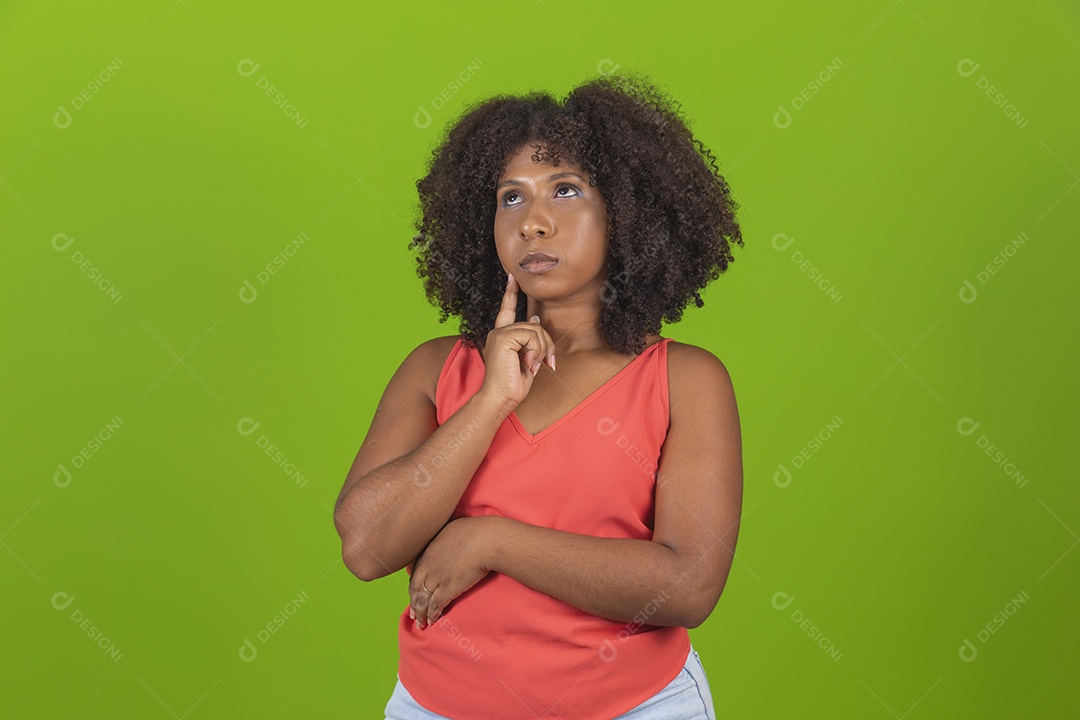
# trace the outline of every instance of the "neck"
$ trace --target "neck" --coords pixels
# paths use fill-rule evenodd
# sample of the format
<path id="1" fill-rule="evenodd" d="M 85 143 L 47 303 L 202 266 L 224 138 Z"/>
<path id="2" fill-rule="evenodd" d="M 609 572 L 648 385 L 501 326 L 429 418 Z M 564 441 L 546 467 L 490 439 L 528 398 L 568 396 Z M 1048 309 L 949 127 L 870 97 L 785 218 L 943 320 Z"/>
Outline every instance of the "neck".
<path id="1" fill-rule="evenodd" d="M 586 303 L 569 301 L 553 302 L 546 302 L 528 298 L 526 317 L 526 322 L 534 315 L 539 315 L 541 324 L 557 345 L 557 353 L 568 357 L 574 353 L 597 351 L 610 349 L 600 327 L 599 317 L 602 303 L 595 301 Z"/>

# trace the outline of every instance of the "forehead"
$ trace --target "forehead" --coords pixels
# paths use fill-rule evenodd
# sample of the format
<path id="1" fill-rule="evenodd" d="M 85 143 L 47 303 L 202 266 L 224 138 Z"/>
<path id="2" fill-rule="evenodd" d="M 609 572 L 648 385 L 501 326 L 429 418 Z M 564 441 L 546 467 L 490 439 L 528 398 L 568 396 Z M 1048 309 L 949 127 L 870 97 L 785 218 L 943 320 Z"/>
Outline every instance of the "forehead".
<path id="1" fill-rule="evenodd" d="M 579 165 L 561 158 L 558 166 L 553 166 L 546 156 L 548 148 L 539 143 L 532 143 L 523 146 L 510 154 L 499 179 L 508 179 L 529 178 L 537 180 L 545 179 L 551 174 L 558 172 L 575 172 L 586 178 L 589 177 Z M 533 156 L 538 153 L 545 158 L 539 162 L 534 162 Z M 538 144 L 542 147 L 537 148 Z"/>

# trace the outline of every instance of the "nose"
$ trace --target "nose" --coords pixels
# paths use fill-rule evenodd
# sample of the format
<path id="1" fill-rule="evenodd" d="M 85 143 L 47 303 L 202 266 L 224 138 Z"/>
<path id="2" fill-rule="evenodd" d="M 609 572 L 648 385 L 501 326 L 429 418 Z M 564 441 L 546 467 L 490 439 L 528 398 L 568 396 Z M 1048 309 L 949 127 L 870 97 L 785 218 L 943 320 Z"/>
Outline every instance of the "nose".
<path id="1" fill-rule="evenodd" d="M 537 203 L 533 203 L 522 219 L 519 228 L 519 232 L 523 238 L 536 237 L 547 237 L 551 235 L 552 230 L 550 221 L 546 214 L 539 208 Z"/>

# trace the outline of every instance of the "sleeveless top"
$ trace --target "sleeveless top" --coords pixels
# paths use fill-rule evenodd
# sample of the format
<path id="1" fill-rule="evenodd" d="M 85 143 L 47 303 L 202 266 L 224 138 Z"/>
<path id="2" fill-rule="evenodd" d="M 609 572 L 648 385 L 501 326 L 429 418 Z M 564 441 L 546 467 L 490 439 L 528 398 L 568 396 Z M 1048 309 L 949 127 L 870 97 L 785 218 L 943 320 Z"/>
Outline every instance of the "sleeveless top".
<path id="1" fill-rule="evenodd" d="M 617 622 L 595 616 L 533 589 L 502 573 L 492 572 L 446 607 L 438 622 L 418 630 L 405 607 L 399 622 L 399 680 L 422 707 L 455 720 L 608 720 L 635 707 L 667 686 L 682 670 L 691 645 L 686 627 L 648 625 L 648 618 L 667 598 L 662 591 L 629 622 Z M 544 527 L 601 537 L 651 540 L 654 517 L 654 493 L 659 456 L 669 425 L 666 337 L 647 347 L 619 372 L 555 422 L 533 436 L 512 412 L 497 430 L 488 451 L 450 517 L 497 515 Z M 440 426 L 481 389 L 486 367 L 478 349 L 459 337 L 443 366 L 436 387 L 437 420 Z"/>

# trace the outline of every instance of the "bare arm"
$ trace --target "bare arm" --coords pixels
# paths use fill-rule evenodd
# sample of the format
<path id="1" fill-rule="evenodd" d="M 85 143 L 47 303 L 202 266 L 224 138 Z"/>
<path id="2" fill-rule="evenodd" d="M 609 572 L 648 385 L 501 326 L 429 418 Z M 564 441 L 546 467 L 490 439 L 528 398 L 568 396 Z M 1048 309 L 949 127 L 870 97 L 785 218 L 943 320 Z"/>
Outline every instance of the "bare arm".
<path id="1" fill-rule="evenodd" d="M 342 541 L 342 557 L 348 569 L 361 579 L 368 581 L 394 573 L 413 561 L 448 520 L 490 446 L 495 433 L 509 412 L 479 392 L 441 426 L 437 426 L 436 409 L 426 389 L 437 356 L 432 353 L 443 345 L 433 340 L 416 347 L 399 367 L 386 388 L 368 431 L 336 502 L 333 522 Z"/>
<path id="2" fill-rule="evenodd" d="M 491 569 L 592 614 L 618 621 L 696 627 L 710 615 L 722 592 L 733 560 L 741 513 L 742 485 L 741 433 L 735 397 L 730 377 L 722 362 L 701 348 L 683 345 L 670 353 L 670 425 L 658 468 L 654 535 L 652 540 L 594 537 L 536 526 L 505 518 L 493 518 L 486 545 L 491 548 Z"/>
<path id="3" fill-rule="evenodd" d="M 414 607 L 423 626 L 434 605 L 434 620 L 461 590 L 454 584 L 455 575 L 474 563 L 484 571 L 500 572 L 534 589 L 594 615 L 621 622 L 697 627 L 711 614 L 723 590 L 734 556 L 741 512 L 743 481 L 740 426 L 734 392 L 725 366 L 709 352 L 694 346 L 684 346 L 670 350 L 670 427 L 661 453 L 655 496 L 655 524 L 652 540 L 595 537 L 528 524 L 500 516 L 459 518 L 447 528 L 449 547 L 442 547 L 442 533 L 430 544 L 411 579 L 411 594 L 426 580 L 431 588 L 444 587 L 429 599 L 425 593 Z M 460 546 L 449 542 L 452 538 L 462 538 Z"/>
<path id="4" fill-rule="evenodd" d="M 491 516 L 491 528 L 485 531 L 492 557 L 491 570 L 505 574 L 528 586 L 584 611 L 613 621 L 654 625 L 696 627 L 700 612 L 696 599 L 683 591 L 686 571 L 690 563 L 669 547 L 650 540 L 596 537 L 538 526 L 503 517 Z"/>

